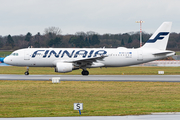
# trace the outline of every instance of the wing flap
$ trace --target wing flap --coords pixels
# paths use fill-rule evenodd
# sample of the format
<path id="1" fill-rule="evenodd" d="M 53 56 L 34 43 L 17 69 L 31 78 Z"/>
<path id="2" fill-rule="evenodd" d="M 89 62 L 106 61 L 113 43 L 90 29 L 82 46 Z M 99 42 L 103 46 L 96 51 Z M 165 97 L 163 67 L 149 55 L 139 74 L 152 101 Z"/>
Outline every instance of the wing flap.
<path id="1" fill-rule="evenodd" d="M 89 63 L 96 62 L 98 60 L 102 60 L 106 57 L 108 57 L 104 55 L 102 56 L 90 58 L 84 58 L 71 60 L 65 61 L 64 62 L 72 63 L 83 62 Z"/>

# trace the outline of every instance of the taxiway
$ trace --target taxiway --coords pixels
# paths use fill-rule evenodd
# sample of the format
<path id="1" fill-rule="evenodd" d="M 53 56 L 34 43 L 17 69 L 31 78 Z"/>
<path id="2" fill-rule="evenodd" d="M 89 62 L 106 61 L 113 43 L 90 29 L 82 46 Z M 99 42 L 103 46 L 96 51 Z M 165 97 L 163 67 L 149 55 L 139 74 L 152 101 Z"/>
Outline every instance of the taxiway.
<path id="1" fill-rule="evenodd" d="M 180 82 L 180 75 L 91 75 L 87 76 L 77 75 L 31 75 L 25 76 L 27 75 L 20 75 L 4 74 L 0 74 L 0 80 L 26 80 L 43 81 L 47 81 L 52 79 L 52 77 L 60 77 L 60 80 L 63 81 L 123 81 L 121 82 L 130 81 L 147 82 Z"/>

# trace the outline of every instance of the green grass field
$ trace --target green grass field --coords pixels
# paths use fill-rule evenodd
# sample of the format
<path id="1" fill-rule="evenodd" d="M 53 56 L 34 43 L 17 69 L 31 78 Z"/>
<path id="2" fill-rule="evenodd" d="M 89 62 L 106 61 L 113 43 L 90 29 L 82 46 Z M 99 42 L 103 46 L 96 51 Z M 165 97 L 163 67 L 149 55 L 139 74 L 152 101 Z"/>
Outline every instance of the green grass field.
<path id="1" fill-rule="evenodd" d="M 11 54 L 13 52 L 11 51 L 0 51 L 0 57 L 6 57 L 6 56 Z"/>
<path id="2" fill-rule="evenodd" d="M 83 104 L 82 116 L 103 116 L 126 115 L 149 114 L 153 112 L 180 112 L 180 83 L 153 82 L 94 82 L 66 81 L 62 81 L 58 84 L 52 84 L 51 81 L 0 81 L 0 117 L 35 117 L 72 116 L 79 116 L 78 111 L 73 110 L 73 104 L 78 102 Z"/>

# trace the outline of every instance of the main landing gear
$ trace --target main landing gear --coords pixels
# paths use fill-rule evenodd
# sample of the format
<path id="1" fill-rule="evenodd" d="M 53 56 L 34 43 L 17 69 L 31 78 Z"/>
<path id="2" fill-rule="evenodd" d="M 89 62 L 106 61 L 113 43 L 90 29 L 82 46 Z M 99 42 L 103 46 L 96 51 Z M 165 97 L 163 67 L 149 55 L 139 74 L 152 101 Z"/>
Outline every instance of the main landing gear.
<path id="1" fill-rule="evenodd" d="M 84 70 L 80 73 L 83 75 L 89 75 L 89 72 L 86 70 Z"/>
<path id="2" fill-rule="evenodd" d="M 27 69 L 25 73 L 23 74 L 28 75 L 29 75 L 29 67 L 27 67 Z"/>

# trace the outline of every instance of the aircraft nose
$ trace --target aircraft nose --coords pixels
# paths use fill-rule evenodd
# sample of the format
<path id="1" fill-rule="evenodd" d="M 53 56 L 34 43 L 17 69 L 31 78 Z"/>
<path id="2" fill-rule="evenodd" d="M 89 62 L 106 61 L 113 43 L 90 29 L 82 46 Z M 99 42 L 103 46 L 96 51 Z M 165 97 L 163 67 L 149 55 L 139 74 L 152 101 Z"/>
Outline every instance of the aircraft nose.
<path id="1" fill-rule="evenodd" d="M 4 58 L 4 63 L 8 64 L 9 62 L 9 58 L 7 57 Z"/>

